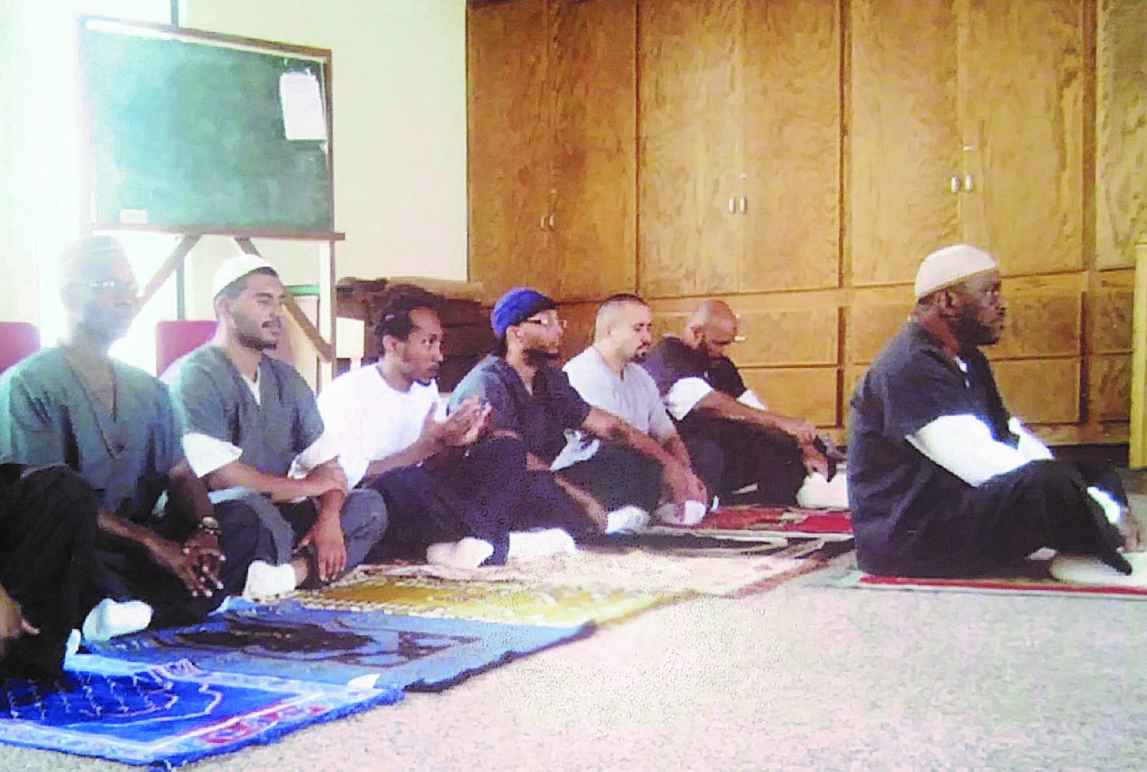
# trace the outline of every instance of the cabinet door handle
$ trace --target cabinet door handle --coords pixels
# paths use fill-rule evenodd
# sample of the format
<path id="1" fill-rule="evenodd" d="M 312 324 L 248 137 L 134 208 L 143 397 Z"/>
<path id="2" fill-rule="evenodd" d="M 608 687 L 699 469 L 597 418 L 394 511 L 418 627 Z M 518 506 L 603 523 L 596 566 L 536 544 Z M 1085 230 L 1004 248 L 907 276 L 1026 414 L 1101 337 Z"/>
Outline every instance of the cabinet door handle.
<path id="1" fill-rule="evenodd" d="M 542 231 L 546 229 L 546 216 L 544 215 L 540 218 L 539 227 Z"/>
<path id="2" fill-rule="evenodd" d="M 551 212 L 548 217 L 547 220 L 548 227 L 552 230 L 555 226 L 556 219 L 555 214 Z"/>
<path id="3" fill-rule="evenodd" d="M 965 174 L 963 182 L 963 190 L 966 192 L 972 192 L 974 189 L 974 180 L 973 175 L 969 174 Z"/>
<path id="4" fill-rule="evenodd" d="M 738 201 L 738 213 L 744 215 L 747 211 L 747 196 L 741 195 Z"/>
<path id="5" fill-rule="evenodd" d="M 950 190 L 952 193 L 956 193 L 960 192 L 961 186 L 961 181 L 959 175 L 954 175 L 950 177 L 949 184 Z"/>
<path id="6" fill-rule="evenodd" d="M 730 197 L 728 204 L 729 212 L 732 214 L 736 214 L 737 210 L 736 199 L 735 197 Z"/>

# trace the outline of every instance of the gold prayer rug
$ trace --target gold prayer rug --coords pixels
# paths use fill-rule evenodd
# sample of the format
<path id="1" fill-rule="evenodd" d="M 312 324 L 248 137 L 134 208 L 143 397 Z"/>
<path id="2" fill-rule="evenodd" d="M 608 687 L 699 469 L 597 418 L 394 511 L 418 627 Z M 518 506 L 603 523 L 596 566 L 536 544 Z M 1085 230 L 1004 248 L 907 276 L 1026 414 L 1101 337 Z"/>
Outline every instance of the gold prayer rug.
<path id="1" fill-rule="evenodd" d="M 360 571 L 348 578 L 324 589 L 294 593 L 292 599 L 308 607 L 376 611 L 400 615 L 477 620 L 498 623 L 549 626 L 573 626 L 592 622 L 600 624 L 616 621 L 656 606 L 690 597 L 689 592 L 651 592 L 599 587 L 585 588 L 513 581 L 486 581 L 462 580 L 423 575 L 392 575 Z"/>

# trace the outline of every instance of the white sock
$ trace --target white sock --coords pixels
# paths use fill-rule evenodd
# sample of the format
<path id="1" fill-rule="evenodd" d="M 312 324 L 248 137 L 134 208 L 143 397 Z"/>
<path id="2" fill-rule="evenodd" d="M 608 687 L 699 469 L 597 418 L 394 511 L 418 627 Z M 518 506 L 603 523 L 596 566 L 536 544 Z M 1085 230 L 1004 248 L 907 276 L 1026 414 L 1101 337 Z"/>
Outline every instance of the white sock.
<path id="1" fill-rule="evenodd" d="M 294 567 L 289 563 L 274 565 L 258 560 L 252 562 L 249 567 L 243 593 L 245 599 L 256 602 L 291 592 L 296 589 L 296 577 Z"/>
<path id="2" fill-rule="evenodd" d="M 701 522 L 706 513 L 706 506 L 700 501 L 689 500 L 685 502 L 683 510 L 674 502 L 667 502 L 659 506 L 653 513 L 654 518 L 668 524 L 678 526 L 694 526 Z"/>
<path id="3" fill-rule="evenodd" d="M 89 612 L 82 626 L 82 639 L 93 641 L 105 641 L 111 638 L 140 631 L 147 628 L 152 619 L 153 611 L 149 605 L 141 601 L 117 602 L 109 598 L 105 598 Z"/>
<path id="4" fill-rule="evenodd" d="M 427 548 L 426 559 L 427 563 L 465 569 L 478 567 L 494 553 L 494 546 L 489 542 L 472 537 L 466 537 L 456 542 L 445 542 L 433 544 Z"/>
<path id="5" fill-rule="evenodd" d="M 547 556 L 557 554 L 573 554 L 577 552 L 577 547 L 572 537 L 562 529 L 556 528 L 525 532 L 510 532 L 507 558 L 522 558 L 527 559 Z"/>
<path id="6" fill-rule="evenodd" d="M 649 514 L 644 510 L 633 505 L 627 505 L 611 512 L 607 516 L 606 534 L 635 531 L 645 527 L 649 521 Z"/>

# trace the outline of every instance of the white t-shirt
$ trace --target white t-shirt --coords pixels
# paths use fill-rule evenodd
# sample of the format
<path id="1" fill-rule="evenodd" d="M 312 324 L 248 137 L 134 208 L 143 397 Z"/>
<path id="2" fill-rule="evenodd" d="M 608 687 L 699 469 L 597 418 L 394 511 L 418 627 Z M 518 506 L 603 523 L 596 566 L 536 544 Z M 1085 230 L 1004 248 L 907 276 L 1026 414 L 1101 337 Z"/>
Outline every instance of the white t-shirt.
<path id="1" fill-rule="evenodd" d="M 408 392 L 395 391 L 383 378 L 376 365 L 368 365 L 348 372 L 335 379 L 318 396 L 318 405 L 326 430 L 339 456 L 340 462 L 352 487 L 362 480 L 371 462 L 388 457 L 412 445 L 420 436 L 426 415 L 434 408 L 436 416 L 440 410 L 438 389 L 435 381 L 428 384 L 413 383 Z"/>

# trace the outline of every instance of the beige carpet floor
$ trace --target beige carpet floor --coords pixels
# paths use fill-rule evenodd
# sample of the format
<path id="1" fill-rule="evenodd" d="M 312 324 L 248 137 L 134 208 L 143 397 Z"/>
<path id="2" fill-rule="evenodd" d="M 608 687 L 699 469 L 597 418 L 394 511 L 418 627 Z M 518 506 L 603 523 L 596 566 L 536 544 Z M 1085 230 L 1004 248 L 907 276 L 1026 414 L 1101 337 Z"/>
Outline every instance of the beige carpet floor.
<path id="1" fill-rule="evenodd" d="M 410 694 L 403 704 L 304 730 L 276 743 L 194 766 L 198 769 L 261 770 L 537 770 L 1066 768 L 1147 769 L 1147 602 L 838 590 L 819 586 L 823 576 L 814 574 L 746 599 L 704 598 L 653 610 L 575 643 L 529 657 L 481 675 L 440 694 Z M 0 747 L 0 769 L 73 770 L 126 769 L 118 765 L 54 753 Z"/>

